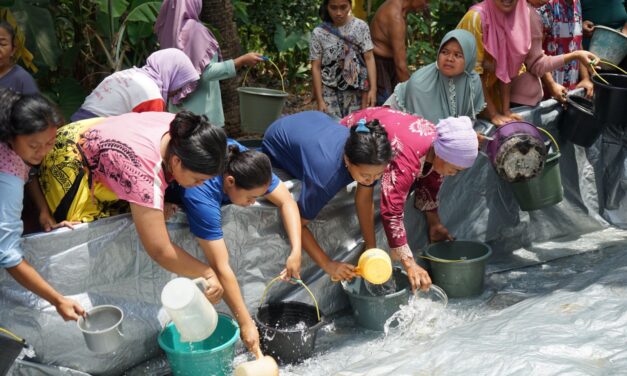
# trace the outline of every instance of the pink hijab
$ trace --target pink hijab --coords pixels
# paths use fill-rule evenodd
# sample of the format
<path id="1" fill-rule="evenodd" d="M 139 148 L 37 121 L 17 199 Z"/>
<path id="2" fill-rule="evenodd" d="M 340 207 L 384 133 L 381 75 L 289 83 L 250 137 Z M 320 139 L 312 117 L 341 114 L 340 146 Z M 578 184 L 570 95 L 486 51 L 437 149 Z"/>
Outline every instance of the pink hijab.
<path id="1" fill-rule="evenodd" d="M 484 0 L 470 8 L 479 12 L 481 16 L 484 49 L 496 60 L 496 75 L 501 81 L 508 83 L 517 75 L 530 49 L 531 43 L 530 12 L 526 0 L 518 0 L 516 7 L 512 12 L 506 14 L 499 10 L 493 0 Z"/>
<path id="2" fill-rule="evenodd" d="M 157 36 L 162 49 L 169 48 L 177 48 L 183 51 L 189 58 L 200 75 L 211 61 L 215 54 L 217 53 L 221 61 L 221 56 L 218 43 L 211 31 L 204 26 L 199 20 L 199 16 L 202 9 L 202 0 L 164 0 L 160 9 L 158 17 L 155 23 L 154 30 Z"/>

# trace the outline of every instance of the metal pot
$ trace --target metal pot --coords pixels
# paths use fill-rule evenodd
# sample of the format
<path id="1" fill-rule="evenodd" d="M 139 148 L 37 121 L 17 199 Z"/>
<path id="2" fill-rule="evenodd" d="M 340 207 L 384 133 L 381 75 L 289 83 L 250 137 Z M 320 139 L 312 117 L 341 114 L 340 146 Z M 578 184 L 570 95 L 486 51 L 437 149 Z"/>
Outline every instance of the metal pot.
<path id="1" fill-rule="evenodd" d="M 123 312 L 119 307 L 111 305 L 101 305 L 93 308 L 87 312 L 86 318 L 81 317 L 77 322 L 78 327 L 81 331 L 85 340 L 88 349 L 97 353 L 109 353 L 114 351 L 122 344 L 124 337 L 122 330 L 122 323 L 124 316 Z"/>
<path id="2" fill-rule="evenodd" d="M 498 128 L 485 145 L 485 152 L 495 169 L 498 175 L 507 182 L 516 182 L 529 180 L 542 172 L 547 155 L 547 149 L 545 145 L 543 136 L 540 132 L 533 124 L 523 121 L 516 121 L 504 125 Z"/>

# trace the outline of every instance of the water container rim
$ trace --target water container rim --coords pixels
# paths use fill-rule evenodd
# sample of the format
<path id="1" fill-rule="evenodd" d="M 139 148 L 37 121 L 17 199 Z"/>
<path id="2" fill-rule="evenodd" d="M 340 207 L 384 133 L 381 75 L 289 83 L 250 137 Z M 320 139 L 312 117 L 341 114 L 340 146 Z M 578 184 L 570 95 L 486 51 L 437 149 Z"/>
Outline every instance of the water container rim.
<path id="1" fill-rule="evenodd" d="M 272 89 L 261 87 L 249 87 L 243 86 L 237 88 L 237 91 L 249 94 L 262 95 L 262 96 L 279 97 L 283 98 L 289 96 L 289 93 L 282 91 L 283 90 Z M 256 89 L 272 91 L 272 93 L 266 92 L 267 93 L 262 92 L 258 92 L 254 89 Z"/>
<path id="2" fill-rule="evenodd" d="M 96 335 L 111 331 L 120 325 L 124 319 L 124 311 L 120 307 L 113 305 L 99 305 L 94 307 L 87 311 L 88 316 L 96 311 L 101 311 L 107 309 L 112 308 L 120 313 L 120 319 L 116 323 L 112 325 L 107 329 L 94 331 L 85 329 L 80 325 L 86 320 L 80 316 L 76 323 L 79 330 L 83 333 L 92 334 Z"/>
<path id="3" fill-rule="evenodd" d="M 303 302 L 297 301 L 282 301 L 278 302 L 265 303 L 258 307 L 257 311 L 254 316 L 254 320 L 258 323 L 257 324 L 267 329 L 276 330 L 278 329 L 267 325 L 258 318 L 259 313 L 262 308 L 266 308 L 272 304 L 293 304 L 310 307 L 315 311 L 315 306 Z M 326 323 L 325 317 L 322 311 L 320 311 L 320 320 L 316 324 L 307 327 L 307 331 L 317 330 L 321 325 Z M 303 330 L 289 330 L 281 329 L 280 332 L 291 333 L 295 333 Z"/>
<path id="4" fill-rule="evenodd" d="M 486 243 L 478 241 L 472 240 L 454 240 L 454 242 L 463 243 L 470 243 L 477 244 L 487 247 L 487 252 L 483 256 L 476 258 L 464 260 L 460 260 L 450 264 L 465 264 L 474 263 L 488 259 L 492 254 L 492 250 L 490 246 Z M 441 242 L 439 243 L 433 243 L 427 246 L 424 252 L 428 256 L 433 259 L 434 262 L 438 262 L 439 259 L 444 263 L 450 263 L 451 259 L 446 259 L 439 257 L 433 255 L 428 252 L 433 247 L 446 242 Z"/>
<path id="5" fill-rule="evenodd" d="M 205 354 L 217 352 L 222 350 L 232 345 L 239 339 L 240 331 L 239 325 L 237 323 L 230 315 L 222 313 L 218 313 L 219 317 L 223 317 L 229 320 L 230 323 L 233 324 L 236 329 L 233 337 L 221 345 L 217 347 L 213 348 L 209 350 L 202 350 L 194 351 L 194 354 Z M 165 344 L 162 338 L 163 333 L 170 327 L 175 323 L 171 322 L 165 326 L 159 334 L 157 339 L 160 346 L 164 351 L 175 354 L 179 355 L 183 355 L 187 356 L 192 354 L 191 353 L 178 351 Z M 218 323 L 219 325 L 219 318 Z"/>

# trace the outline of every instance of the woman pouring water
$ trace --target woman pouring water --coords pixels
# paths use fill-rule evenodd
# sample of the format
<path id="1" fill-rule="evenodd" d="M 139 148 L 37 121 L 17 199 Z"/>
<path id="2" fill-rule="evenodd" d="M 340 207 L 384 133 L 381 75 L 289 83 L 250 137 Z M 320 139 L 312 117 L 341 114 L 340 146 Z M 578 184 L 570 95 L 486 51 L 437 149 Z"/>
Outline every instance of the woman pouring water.
<path id="1" fill-rule="evenodd" d="M 282 275 L 287 280 L 293 277 L 300 280 L 301 248 L 301 235 L 300 218 L 297 205 L 286 186 L 272 172 L 270 160 L 265 154 L 247 149 L 235 141 L 228 139 L 228 155 L 224 173 L 206 181 L 201 185 L 193 188 L 179 188 L 178 192 L 188 217 L 191 232 L 195 235 L 209 262 L 215 271 L 224 289 L 224 299 L 240 325 L 242 341 L 253 354 L 260 358 L 259 337 L 255 324 L 246 308 L 235 274 L 229 264 L 229 254 L 222 230 L 222 215 L 221 206 L 231 204 L 246 207 L 254 204 L 258 197 L 264 197 L 279 208 L 291 247 Z"/>
<path id="2" fill-rule="evenodd" d="M 367 249 L 375 247 L 374 230 L 363 231 L 362 213 L 369 213 L 368 205 L 372 205 L 370 199 L 374 186 L 392 157 L 392 149 L 385 131 L 376 121 L 354 126 L 348 129 L 340 125 L 328 115 L 315 111 L 309 111 L 283 117 L 275 122 L 266 130 L 261 150 L 270 157 L 273 166 L 283 169 L 302 182 L 300 195 L 297 202 L 300 212 L 302 228 L 302 245 L 311 258 L 328 274 L 335 280 L 349 280 L 356 276 L 353 265 L 332 260 L 321 247 L 307 226 L 336 194 L 354 181 L 358 182 L 355 197 L 355 205 L 362 229 Z"/>
<path id="3" fill-rule="evenodd" d="M 428 237 L 430 242 L 453 240 L 447 228 L 441 223 L 438 213 L 438 194 L 443 177 L 454 175 L 463 170 L 472 166 L 478 154 L 478 140 L 469 117 L 449 118 L 442 120 L 436 125 L 425 119 L 385 107 L 378 107 L 357 111 L 343 119 L 341 123 L 349 127 L 366 122 L 378 122 L 385 130 L 392 146 L 394 157 L 386 167 L 381 178 L 381 216 L 392 258 L 401 262 L 406 271 L 413 290 L 418 288 L 427 289 L 431 284 L 431 280 L 427 272 L 416 263 L 408 243 L 404 220 L 404 211 L 405 201 L 413 188 L 415 196 L 414 207 L 424 213 L 428 228 Z M 364 239 L 374 239 L 374 211 L 372 191 L 366 199 L 360 219 Z"/>

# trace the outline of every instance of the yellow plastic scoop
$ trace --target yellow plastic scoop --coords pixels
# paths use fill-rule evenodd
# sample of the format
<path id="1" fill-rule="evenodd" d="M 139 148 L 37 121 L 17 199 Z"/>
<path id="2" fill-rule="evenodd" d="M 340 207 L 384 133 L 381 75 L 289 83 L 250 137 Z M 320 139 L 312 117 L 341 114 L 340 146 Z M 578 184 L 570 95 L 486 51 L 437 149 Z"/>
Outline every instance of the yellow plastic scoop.
<path id="1" fill-rule="evenodd" d="M 382 284 L 389 280 L 392 274 L 392 263 L 389 254 L 383 250 L 377 248 L 373 248 L 365 251 L 360 257 L 355 272 L 369 282 L 373 284 Z"/>
<path id="2" fill-rule="evenodd" d="M 387 252 L 381 249 L 376 248 L 372 248 L 365 251 L 359 258 L 357 267 L 353 270 L 356 274 L 363 278 L 368 282 L 372 284 L 382 284 L 389 280 L 392 274 L 392 262 Z M 338 281 L 338 279 L 333 278 L 334 283 Z"/>

